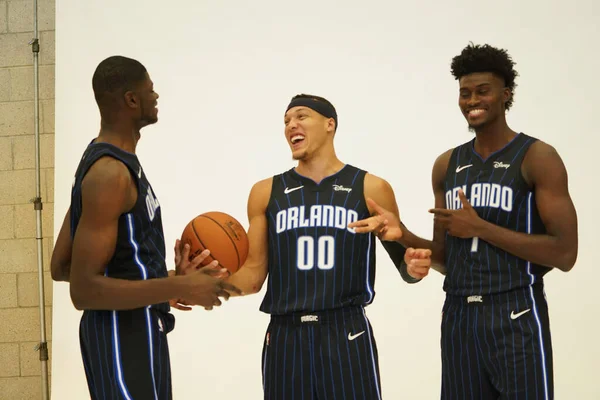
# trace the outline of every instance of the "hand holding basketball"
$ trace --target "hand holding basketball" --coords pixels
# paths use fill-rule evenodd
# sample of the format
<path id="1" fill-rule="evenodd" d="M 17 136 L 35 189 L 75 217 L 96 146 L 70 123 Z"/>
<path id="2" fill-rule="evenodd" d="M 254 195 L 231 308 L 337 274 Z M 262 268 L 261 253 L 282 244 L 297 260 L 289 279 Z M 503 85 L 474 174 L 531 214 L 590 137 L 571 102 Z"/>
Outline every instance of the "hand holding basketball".
<path id="1" fill-rule="evenodd" d="M 248 255 L 249 245 L 247 233 L 242 225 L 233 217 L 227 213 L 213 211 L 201 214 L 193 218 L 184 229 L 181 238 L 182 243 L 189 246 L 189 251 L 181 254 L 182 261 L 194 256 L 193 263 L 195 269 L 202 265 L 214 265 L 212 260 L 217 260 L 220 265 L 232 274 L 236 272 L 244 263 Z M 207 249 L 211 251 L 197 263 L 197 256 L 204 254 Z"/>
<path id="2" fill-rule="evenodd" d="M 190 261 L 189 258 L 190 248 L 189 244 L 183 245 L 179 239 L 176 241 L 174 249 L 175 253 L 175 260 L 176 270 L 169 271 L 169 276 L 180 275 L 185 275 L 196 271 L 210 253 L 208 249 L 202 252 Z M 223 278 L 228 275 L 228 271 L 226 269 L 218 267 L 218 261 L 214 260 L 200 270 L 216 278 Z M 188 311 L 192 309 L 189 302 L 184 299 L 180 298 L 170 300 L 171 307 L 184 311 Z"/>

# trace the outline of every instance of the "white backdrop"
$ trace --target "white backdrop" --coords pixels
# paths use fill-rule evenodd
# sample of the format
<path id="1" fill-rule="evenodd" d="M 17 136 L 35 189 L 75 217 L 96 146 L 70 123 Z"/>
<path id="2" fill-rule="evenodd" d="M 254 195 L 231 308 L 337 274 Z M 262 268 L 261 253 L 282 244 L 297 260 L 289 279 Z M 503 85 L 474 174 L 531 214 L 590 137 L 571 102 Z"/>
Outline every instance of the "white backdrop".
<path id="1" fill-rule="evenodd" d="M 519 74 L 514 106 L 507 117 L 511 127 L 547 141 L 557 148 L 569 169 L 571 191 L 580 219 L 580 250 L 577 264 L 571 273 L 551 272 L 546 279 L 554 347 L 556 398 L 600 399 L 597 375 L 600 346 L 597 341 L 599 300 L 596 283 L 599 278 L 593 230 L 600 222 L 593 200 L 598 181 L 594 156 L 599 144 L 595 113 L 600 107 L 598 44 L 599 7 L 593 0 L 480 2 L 358 1 L 176 1 L 57 0 L 55 234 L 68 207 L 71 180 L 83 149 L 99 131 L 99 115 L 92 94 L 91 77 L 98 62 L 115 53 L 139 59 L 148 69 L 160 96 L 159 123 L 143 130 L 137 153 L 161 203 L 170 266 L 174 242 L 193 215 L 216 209 L 235 215 L 247 228 L 246 201 L 252 183 L 294 166 L 283 133 L 283 112 L 291 96 L 302 92 L 325 96 L 337 107 L 340 124 L 335 144 L 341 159 L 386 178 L 395 189 L 404 222 L 416 233 L 431 238 L 433 197 L 430 181 L 432 163 L 441 152 L 472 138 L 457 107 L 458 87 L 449 72 L 450 60 L 470 41 L 506 47 L 517 63 Z M 264 291 L 258 295 L 233 299 L 211 313 L 200 309 L 185 313 L 175 310 L 177 325 L 170 338 L 175 399 L 261 399 L 260 355 L 268 317 L 257 310 Z M 436 399 L 440 391 L 440 312 L 443 301 L 442 276 L 434 272 L 419 285 L 405 285 L 379 244 L 375 301 L 368 311 L 379 348 L 383 396 L 387 399 Z M 78 343 L 79 313 L 71 305 L 67 284 L 54 284 L 52 399 L 80 399 L 88 397 Z"/>

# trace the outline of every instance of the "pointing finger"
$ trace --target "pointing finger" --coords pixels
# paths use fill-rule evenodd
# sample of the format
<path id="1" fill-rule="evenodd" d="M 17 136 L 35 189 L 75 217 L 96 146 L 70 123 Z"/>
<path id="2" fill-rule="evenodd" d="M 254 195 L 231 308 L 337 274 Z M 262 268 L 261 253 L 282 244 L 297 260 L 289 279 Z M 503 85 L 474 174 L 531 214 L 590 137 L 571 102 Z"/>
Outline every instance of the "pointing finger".
<path id="1" fill-rule="evenodd" d="M 472 208 L 465 194 L 462 189 L 459 189 L 458 191 L 458 195 L 460 199 L 464 209 Z"/>

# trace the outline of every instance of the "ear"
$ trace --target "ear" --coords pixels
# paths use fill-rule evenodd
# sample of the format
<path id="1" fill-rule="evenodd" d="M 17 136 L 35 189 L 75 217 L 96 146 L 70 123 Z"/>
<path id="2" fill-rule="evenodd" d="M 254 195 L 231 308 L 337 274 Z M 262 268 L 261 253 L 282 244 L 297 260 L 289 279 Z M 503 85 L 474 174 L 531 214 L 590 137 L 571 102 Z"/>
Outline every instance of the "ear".
<path id="1" fill-rule="evenodd" d="M 132 91 L 126 91 L 124 94 L 124 101 L 126 106 L 130 108 L 134 109 L 139 107 L 139 100 L 136 94 Z"/>
<path id="2" fill-rule="evenodd" d="M 503 89 L 503 103 L 505 104 L 511 99 L 512 95 L 512 94 L 511 90 L 507 87 Z"/>
<path id="3" fill-rule="evenodd" d="M 335 125 L 335 120 L 332 118 L 328 118 L 327 121 L 327 132 L 330 133 L 334 134 L 336 126 Z"/>

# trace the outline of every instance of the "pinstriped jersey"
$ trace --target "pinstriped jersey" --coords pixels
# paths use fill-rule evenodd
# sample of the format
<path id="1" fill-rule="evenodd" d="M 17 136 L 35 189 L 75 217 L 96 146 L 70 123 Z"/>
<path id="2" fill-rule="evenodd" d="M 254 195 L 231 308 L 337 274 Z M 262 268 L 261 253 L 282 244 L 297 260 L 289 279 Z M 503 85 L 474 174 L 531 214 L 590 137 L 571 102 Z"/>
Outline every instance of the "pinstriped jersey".
<path id="1" fill-rule="evenodd" d="M 73 238 L 82 212 L 81 184 L 90 167 L 101 157 L 109 156 L 119 160 L 127 166 L 137 186 L 137 201 L 132 209 L 119 217 L 117 239 L 114 254 L 106 268 L 105 275 L 109 277 L 132 280 L 143 280 L 167 276 L 167 270 L 165 260 L 165 244 L 164 240 L 160 205 L 148 181 L 136 155 L 123 150 L 108 143 L 92 143 L 88 145 L 81 159 L 75 175 L 71 193 L 71 234 Z M 154 306 L 159 310 L 167 313 L 170 308 L 168 302 Z"/>
<path id="2" fill-rule="evenodd" d="M 350 223 L 370 216 L 363 193 L 365 171 L 346 164 L 341 170 L 317 183 L 292 169 L 273 177 L 272 190 L 266 213 L 268 221 L 268 277 L 267 290 L 260 309 L 264 312 L 276 315 L 298 312 L 309 312 L 332 309 L 354 305 L 367 305 L 372 302 L 374 295 L 373 287 L 375 275 L 375 243 L 373 234 L 358 234 L 346 226 Z"/>
<path id="3" fill-rule="evenodd" d="M 523 160 L 528 149 L 537 139 L 521 132 L 503 148 L 493 153 L 485 160 L 474 150 L 474 139 L 454 149 L 449 162 L 445 180 L 445 204 L 447 209 L 458 209 L 463 207 L 457 192 L 461 188 L 478 215 L 486 221 L 510 230 L 530 234 L 544 234 L 545 229 L 538 212 L 535 195 L 522 176 L 521 169 Z M 525 287 L 542 280 L 544 274 L 548 272 L 549 268 L 528 262 L 486 242 L 478 238 L 462 239 L 446 234 L 445 257 L 447 272 L 443 289 L 450 294 L 461 295 L 481 295 L 505 292 L 513 289 Z"/>

